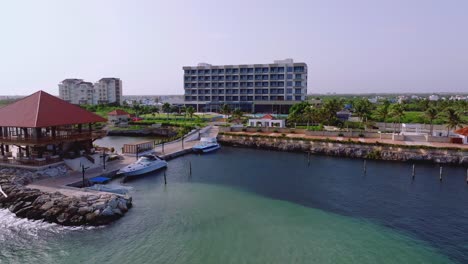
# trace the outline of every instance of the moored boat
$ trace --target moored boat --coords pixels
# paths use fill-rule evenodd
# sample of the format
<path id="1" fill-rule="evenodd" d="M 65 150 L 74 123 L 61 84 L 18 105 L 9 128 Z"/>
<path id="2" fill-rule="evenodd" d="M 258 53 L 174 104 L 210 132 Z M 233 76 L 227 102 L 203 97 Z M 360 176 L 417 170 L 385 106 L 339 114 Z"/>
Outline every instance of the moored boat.
<path id="1" fill-rule="evenodd" d="M 149 173 L 163 168 L 167 167 L 167 162 L 161 158 L 155 155 L 151 154 L 147 154 L 140 157 L 136 162 L 124 167 L 117 172 L 117 175 L 121 176 L 125 176 L 126 179 Z"/>
<path id="2" fill-rule="evenodd" d="M 200 139 L 200 143 L 196 145 L 192 148 L 194 152 L 201 153 L 205 153 L 209 152 L 214 151 L 220 148 L 220 146 L 215 137 L 203 137 Z"/>

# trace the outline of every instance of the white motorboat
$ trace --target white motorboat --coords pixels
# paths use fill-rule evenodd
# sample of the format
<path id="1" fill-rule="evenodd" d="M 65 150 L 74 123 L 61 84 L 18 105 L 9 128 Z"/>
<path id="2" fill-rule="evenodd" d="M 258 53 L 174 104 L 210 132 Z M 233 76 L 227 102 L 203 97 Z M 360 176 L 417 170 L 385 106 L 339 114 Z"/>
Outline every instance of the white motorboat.
<path id="1" fill-rule="evenodd" d="M 217 141 L 215 137 L 203 137 L 200 139 L 200 143 L 196 145 L 192 148 L 194 152 L 201 153 L 205 153 L 210 152 L 216 150 L 220 148 L 220 145 Z"/>
<path id="2" fill-rule="evenodd" d="M 117 175 L 125 176 L 126 178 L 138 176 L 144 174 L 158 170 L 167 167 L 167 162 L 159 157 L 155 155 L 151 154 L 147 154 L 140 157 L 136 162 L 129 165 L 121 169 L 117 173 Z"/>

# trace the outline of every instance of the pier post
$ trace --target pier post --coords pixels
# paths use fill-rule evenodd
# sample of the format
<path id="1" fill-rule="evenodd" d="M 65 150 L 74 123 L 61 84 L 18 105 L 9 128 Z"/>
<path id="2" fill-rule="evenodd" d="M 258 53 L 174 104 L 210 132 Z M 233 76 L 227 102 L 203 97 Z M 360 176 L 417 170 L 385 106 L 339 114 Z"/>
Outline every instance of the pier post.
<path id="1" fill-rule="evenodd" d="M 363 169 L 365 175 L 367 170 L 366 165 L 366 160 L 364 160 L 363 165 Z"/>
<path id="2" fill-rule="evenodd" d="M 468 185 L 468 169 L 467 167 L 466 174 L 466 182 Z"/>
<path id="3" fill-rule="evenodd" d="M 166 174 L 166 170 L 164 170 L 164 184 L 167 185 Z"/>
<path id="4" fill-rule="evenodd" d="M 164 141 L 162 141 L 162 152 L 164 155 Z"/>
<path id="5" fill-rule="evenodd" d="M 191 160 L 189 163 L 189 175 L 192 175 L 192 171 Z"/>
<path id="6" fill-rule="evenodd" d="M 412 177 L 414 180 L 415 176 L 415 164 L 413 164 L 412 171 Z"/>
<path id="7" fill-rule="evenodd" d="M 442 179 L 443 167 L 442 166 L 440 167 L 439 180 L 442 181 Z"/>
<path id="8" fill-rule="evenodd" d="M 310 166 L 310 157 L 311 155 L 309 150 L 308 155 L 308 166 Z"/>
<path id="9" fill-rule="evenodd" d="M 182 141 L 181 139 L 182 147 L 182 151 L 184 148 L 184 136 L 182 136 Z"/>

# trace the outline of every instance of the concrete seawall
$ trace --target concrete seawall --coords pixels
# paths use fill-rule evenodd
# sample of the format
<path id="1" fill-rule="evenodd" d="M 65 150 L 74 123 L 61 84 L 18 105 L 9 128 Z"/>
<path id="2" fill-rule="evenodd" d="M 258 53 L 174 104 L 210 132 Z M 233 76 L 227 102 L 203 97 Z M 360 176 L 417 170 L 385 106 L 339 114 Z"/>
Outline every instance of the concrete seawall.
<path id="1" fill-rule="evenodd" d="M 351 142 L 340 142 L 328 140 L 311 140 L 295 138 L 231 134 L 219 134 L 218 141 L 225 145 L 277 150 L 296 152 L 309 152 L 312 154 L 320 154 L 332 156 L 383 160 L 400 161 L 427 162 L 441 164 L 464 165 L 468 165 L 468 151 L 453 149 L 442 149 L 430 148 L 422 146 L 414 146 L 392 145 Z"/>

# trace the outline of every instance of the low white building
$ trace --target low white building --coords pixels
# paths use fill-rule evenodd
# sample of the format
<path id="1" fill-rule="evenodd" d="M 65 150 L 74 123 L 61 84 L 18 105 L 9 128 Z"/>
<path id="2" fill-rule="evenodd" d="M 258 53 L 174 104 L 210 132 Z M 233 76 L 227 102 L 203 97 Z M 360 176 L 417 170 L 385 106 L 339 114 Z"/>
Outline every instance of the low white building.
<path id="1" fill-rule="evenodd" d="M 269 114 L 265 115 L 262 118 L 258 119 L 249 119 L 248 124 L 251 127 L 273 127 L 284 128 L 285 126 L 285 120 L 283 119 L 277 119 L 271 115 Z"/>
<path id="2" fill-rule="evenodd" d="M 441 98 L 437 95 L 435 94 L 431 95 L 429 97 L 430 102 L 431 101 L 437 101 Z"/>
<path id="3" fill-rule="evenodd" d="M 117 126 L 128 126 L 128 122 L 130 121 L 130 114 L 123 110 L 117 109 L 108 113 L 108 122 L 110 125 Z"/>

